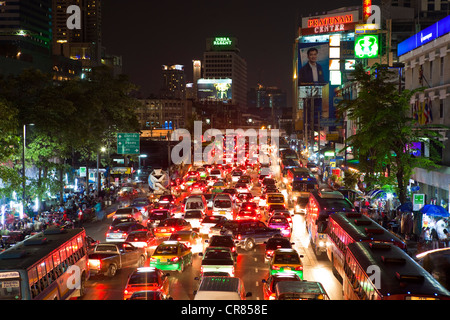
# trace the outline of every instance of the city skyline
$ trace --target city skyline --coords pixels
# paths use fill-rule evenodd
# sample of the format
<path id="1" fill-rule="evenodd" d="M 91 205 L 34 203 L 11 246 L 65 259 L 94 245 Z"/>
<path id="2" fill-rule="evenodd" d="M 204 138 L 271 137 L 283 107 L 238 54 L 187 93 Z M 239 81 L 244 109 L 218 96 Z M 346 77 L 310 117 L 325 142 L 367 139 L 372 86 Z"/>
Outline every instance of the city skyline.
<path id="1" fill-rule="evenodd" d="M 168 3 L 157 3 L 138 0 L 129 0 L 126 7 L 119 0 L 111 0 L 102 4 L 103 44 L 111 54 L 123 56 L 123 72 L 129 75 L 131 81 L 139 86 L 144 97 L 153 94 L 157 95 L 160 88 L 161 66 L 168 64 L 181 64 L 185 66 L 186 81 L 190 83 L 193 79 L 192 60 L 201 59 L 206 48 L 206 38 L 217 36 L 227 36 L 236 37 L 239 42 L 240 54 L 248 63 L 248 89 L 260 83 L 266 86 L 276 86 L 286 91 L 290 101 L 291 97 L 292 48 L 301 16 L 318 13 L 328 10 L 349 6 L 360 6 L 362 1 L 352 0 L 340 1 L 336 6 L 330 1 L 305 6 L 304 2 L 285 1 L 275 4 L 250 0 L 244 2 L 230 1 L 225 4 L 205 1 L 188 2 L 179 0 Z"/>

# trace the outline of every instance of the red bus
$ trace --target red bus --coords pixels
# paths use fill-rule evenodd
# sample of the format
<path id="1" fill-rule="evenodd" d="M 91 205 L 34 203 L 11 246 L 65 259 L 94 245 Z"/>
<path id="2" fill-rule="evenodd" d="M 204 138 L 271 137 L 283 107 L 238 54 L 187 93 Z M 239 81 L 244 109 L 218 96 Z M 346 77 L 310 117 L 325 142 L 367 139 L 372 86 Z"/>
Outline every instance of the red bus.
<path id="1" fill-rule="evenodd" d="M 354 212 L 337 212 L 329 216 L 327 239 L 327 255 L 332 264 L 333 272 L 337 278 L 341 280 L 343 276 L 343 272 L 344 260 L 347 248 L 350 243 L 361 242 L 370 242 L 391 243 L 397 246 L 403 250 L 406 250 L 406 243 L 402 240 L 387 230 L 370 218 L 360 213 Z"/>

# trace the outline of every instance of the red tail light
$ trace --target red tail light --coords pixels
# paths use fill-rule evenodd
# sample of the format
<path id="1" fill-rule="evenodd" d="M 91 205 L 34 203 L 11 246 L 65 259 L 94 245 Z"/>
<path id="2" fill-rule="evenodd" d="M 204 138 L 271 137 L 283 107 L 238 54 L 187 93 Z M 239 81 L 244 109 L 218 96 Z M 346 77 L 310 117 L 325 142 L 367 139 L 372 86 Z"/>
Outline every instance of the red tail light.
<path id="1" fill-rule="evenodd" d="M 177 257 L 175 257 L 173 258 L 169 261 L 176 262 L 180 259 Z"/>
<path id="2" fill-rule="evenodd" d="M 299 271 L 303 270 L 303 267 L 301 266 L 299 266 L 294 269 L 297 271 Z"/>
<path id="3" fill-rule="evenodd" d="M 272 266 L 272 269 L 276 270 L 280 270 L 280 267 L 278 266 Z"/>
<path id="4" fill-rule="evenodd" d="M 175 228 L 171 228 L 171 231 L 174 232 L 176 231 Z"/>
<path id="5" fill-rule="evenodd" d="M 157 262 L 157 258 L 153 257 L 151 257 L 150 260 L 152 262 Z"/>
<path id="6" fill-rule="evenodd" d="M 235 246 L 234 248 L 233 246 L 231 249 L 232 252 L 235 252 L 236 250 Z"/>
<path id="7" fill-rule="evenodd" d="M 101 269 L 102 261 L 98 259 L 89 259 L 89 266 L 94 269 Z"/>
<path id="8" fill-rule="evenodd" d="M 238 240 L 242 240 L 242 238 L 241 234 L 238 234 L 237 238 Z"/>
<path id="9" fill-rule="evenodd" d="M 266 253 L 267 255 L 272 256 L 274 252 L 273 250 L 267 250 Z"/>

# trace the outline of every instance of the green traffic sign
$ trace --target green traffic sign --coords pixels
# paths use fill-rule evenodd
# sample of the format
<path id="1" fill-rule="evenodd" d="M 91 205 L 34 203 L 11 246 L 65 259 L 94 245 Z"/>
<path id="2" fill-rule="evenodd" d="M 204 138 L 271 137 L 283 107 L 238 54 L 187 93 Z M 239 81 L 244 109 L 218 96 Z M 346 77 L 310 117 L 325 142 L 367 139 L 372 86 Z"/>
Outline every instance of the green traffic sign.
<path id="1" fill-rule="evenodd" d="M 139 154 L 140 152 L 140 134 L 138 133 L 118 133 L 117 136 L 117 153 L 120 154 Z"/>

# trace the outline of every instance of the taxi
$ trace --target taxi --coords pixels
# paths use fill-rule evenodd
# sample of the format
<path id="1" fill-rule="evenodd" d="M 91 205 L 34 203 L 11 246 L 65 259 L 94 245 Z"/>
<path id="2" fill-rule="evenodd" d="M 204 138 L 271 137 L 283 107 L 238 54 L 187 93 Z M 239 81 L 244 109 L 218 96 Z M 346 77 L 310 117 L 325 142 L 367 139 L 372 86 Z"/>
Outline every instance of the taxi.
<path id="1" fill-rule="evenodd" d="M 178 218 L 169 218 L 167 219 L 162 221 L 158 226 L 153 229 L 153 232 L 156 238 L 168 238 L 173 233 L 184 230 L 191 230 L 192 228 L 190 223 L 184 219 Z"/>
<path id="2" fill-rule="evenodd" d="M 260 220 L 261 218 L 261 216 L 256 210 L 252 209 L 245 209 L 239 211 L 235 218 L 235 220 L 248 220 L 246 219 Z"/>
<path id="3" fill-rule="evenodd" d="M 269 271 L 271 275 L 282 272 L 295 273 L 303 280 L 303 267 L 301 259 L 304 255 L 299 255 L 295 249 L 278 249 L 275 250 L 272 258 L 269 263 Z"/>
<path id="4" fill-rule="evenodd" d="M 150 290 L 153 291 L 161 292 L 163 297 L 166 298 L 169 296 L 169 274 L 165 274 L 159 269 L 152 267 L 141 267 L 136 270 L 129 275 L 126 286 L 124 292 L 124 300 L 129 300 L 133 294 L 133 293 L 137 292 Z"/>
<path id="5" fill-rule="evenodd" d="M 281 193 L 268 193 L 266 194 L 267 200 L 267 202 L 266 200 L 268 206 L 273 205 L 284 205 L 285 203 L 284 195 Z"/>
<path id="6" fill-rule="evenodd" d="M 323 286 L 320 282 L 312 281 L 285 281 L 280 283 L 276 287 L 275 292 L 275 296 L 274 300 L 330 300 L 330 298 L 325 290 Z"/>
<path id="7" fill-rule="evenodd" d="M 276 298 L 276 285 L 281 282 L 284 281 L 302 281 L 297 274 L 291 273 L 276 273 L 278 274 L 271 275 L 270 274 L 266 281 L 266 279 L 262 279 L 263 286 L 263 290 L 264 300 L 275 300 Z"/>
<path id="8" fill-rule="evenodd" d="M 226 185 L 224 181 L 218 180 L 220 181 L 215 182 L 211 188 L 210 192 L 215 193 L 222 193 L 225 188 L 226 190 Z"/>
<path id="9" fill-rule="evenodd" d="M 157 268 L 163 270 L 183 272 L 186 266 L 192 265 L 193 259 L 193 254 L 190 248 L 184 244 L 178 241 L 163 241 L 155 250 L 153 254 L 150 258 L 149 266 Z"/>

